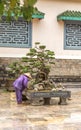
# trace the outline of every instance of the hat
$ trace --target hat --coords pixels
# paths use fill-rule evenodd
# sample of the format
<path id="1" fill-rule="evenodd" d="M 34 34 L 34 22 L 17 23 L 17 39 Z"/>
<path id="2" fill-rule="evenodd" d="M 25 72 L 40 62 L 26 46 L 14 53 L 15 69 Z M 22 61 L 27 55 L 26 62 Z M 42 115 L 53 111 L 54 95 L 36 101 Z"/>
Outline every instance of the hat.
<path id="1" fill-rule="evenodd" d="M 32 78 L 30 73 L 24 73 L 24 75 L 30 78 Z"/>

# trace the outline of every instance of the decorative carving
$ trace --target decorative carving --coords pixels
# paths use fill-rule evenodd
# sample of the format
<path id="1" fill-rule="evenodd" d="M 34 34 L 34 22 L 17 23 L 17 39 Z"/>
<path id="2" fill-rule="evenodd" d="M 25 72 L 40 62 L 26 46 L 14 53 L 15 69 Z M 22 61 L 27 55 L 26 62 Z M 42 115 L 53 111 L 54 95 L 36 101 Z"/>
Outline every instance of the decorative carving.
<path id="1" fill-rule="evenodd" d="M 2 23 L 0 21 L 0 46 L 16 47 L 26 47 L 26 48 L 31 46 L 31 35 L 30 37 L 31 32 L 30 34 L 31 28 L 31 22 L 27 22 L 23 21 L 23 22 L 18 21 L 6 22 L 6 21 Z"/>
<path id="2" fill-rule="evenodd" d="M 81 23 L 76 21 L 68 22 L 69 21 L 65 22 L 65 48 L 68 48 L 69 46 L 69 49 L 81 49 Z"/>

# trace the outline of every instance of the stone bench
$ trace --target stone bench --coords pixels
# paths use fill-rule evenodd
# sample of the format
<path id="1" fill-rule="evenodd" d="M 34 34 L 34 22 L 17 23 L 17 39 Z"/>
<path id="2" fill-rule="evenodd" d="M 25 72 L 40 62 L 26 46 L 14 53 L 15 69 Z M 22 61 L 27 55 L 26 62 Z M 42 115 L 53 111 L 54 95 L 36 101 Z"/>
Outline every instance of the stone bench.
<path id="1" fill-rule="evenodd" d="M 44 105 L 50 105 L 50 101 L 52 97 L 59 97 L 59 101 L 58 104 L 61 105 L 66 105 L 67 103 L 67 99 L 71 97 L 71 91 L 64 91 L 60 90 L 58 91 L 46 91 L 48 92 L 44 91 L 46 92 L 42 91 L 35 92 L 33 91 L 28 91 L 26 94 L 27 97 L 29 97 L 29 99 L 34 100 L 36 98 L 43 98 L 44 100 Z"/>

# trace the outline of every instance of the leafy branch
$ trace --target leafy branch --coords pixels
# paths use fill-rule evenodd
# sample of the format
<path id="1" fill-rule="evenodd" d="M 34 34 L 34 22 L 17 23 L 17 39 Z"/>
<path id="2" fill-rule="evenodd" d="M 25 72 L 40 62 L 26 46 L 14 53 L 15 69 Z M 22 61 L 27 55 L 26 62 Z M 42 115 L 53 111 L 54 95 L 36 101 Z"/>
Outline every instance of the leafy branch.
<path id="1" fill-rule="evenodd" d="M 6 20 L 10 21 L 10 19 L 11 21 L 14 16 L 15 20 L 18 20 L 19 17 L 23 17 L 24 19 L 28 21 L 32 19 L 32 15 L 35 9 L 35 7 L 34 6 L 37 1 L 38 0 L 23 0 L 23 4 L 21 6 L 20 0 L 0 0 L 0 17 L 1 21 L 3 17 L 4 20 L 6 16 Z"/>

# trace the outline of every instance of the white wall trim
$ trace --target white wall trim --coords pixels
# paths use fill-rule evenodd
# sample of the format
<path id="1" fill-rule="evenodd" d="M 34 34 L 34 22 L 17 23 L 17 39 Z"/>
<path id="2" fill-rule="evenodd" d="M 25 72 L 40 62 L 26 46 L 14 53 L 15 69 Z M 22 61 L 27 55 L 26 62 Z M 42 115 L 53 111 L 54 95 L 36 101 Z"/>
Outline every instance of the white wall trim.
<path id="1" fill-rule="evenodd" d="M 74 56 L 68 55 L 70 56 L 66 55 L 60 55 L 62 56 L 58 55 L 55 55 L 55 59 L 81 59 L 81 56 Z M 14 58 L 23 58 L 21 57 L 25 56 L 27 55 L 18 54 L 20 55 L 16 54 L 13 55 L 9 54 L 4 55 L 6 54 L 0 54 L 1 59 L 2 58 L 4 57 L 9 58 L 7 57 Z"/>
<path id="2" fill-rule="evenodd" d="M 20 58 L 24 56 L 27 56 L 25 55 L 13 55 L 7 54 L 9 55 L 0 54 L 1 59 L 2 58 L 4 57 L 9 58 L 7 57 L 14 58 Z"/>
<path id="3" fill-rule="evenodd" d="M 76 56 L 68 55 L 70 56 L 66 55 L 61 55 L 63 56 L 56 55 L 55 58 L 58 59 L 81 59 L 81 56 Z"/>

